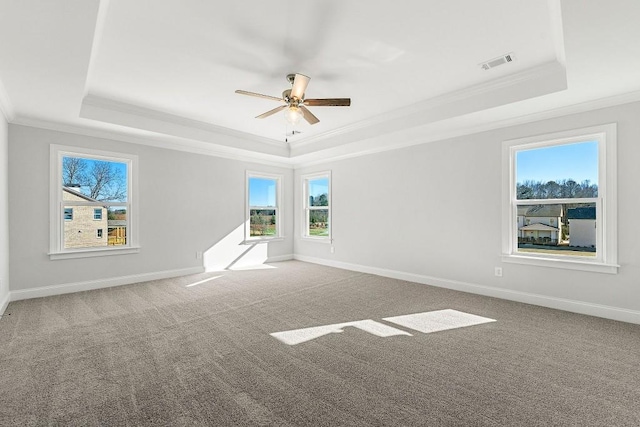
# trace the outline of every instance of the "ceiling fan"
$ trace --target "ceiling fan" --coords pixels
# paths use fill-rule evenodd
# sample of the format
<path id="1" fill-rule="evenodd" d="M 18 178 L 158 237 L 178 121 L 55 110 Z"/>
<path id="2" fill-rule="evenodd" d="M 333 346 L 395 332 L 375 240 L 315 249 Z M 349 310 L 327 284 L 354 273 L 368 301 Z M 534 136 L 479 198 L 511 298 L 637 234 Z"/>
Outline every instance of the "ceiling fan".
<path id="1" fill-rule="evenodd" d="M 270 116 L 280 111 L 285 111 L 285 117 L 290 124 L 297 124 L 302 117 L 311 125 L 318 123 L 319 119 L 308 110 L 305 106 L 350 106 L 350 98 L 307 99 L 304 98 L 305 93 L 310 77 L 300 74 L 288 74 L 286 78 L 293 87 L 282 92 L 282 98 L 241 90 L 236 90 L 235 93 L 269 99 L 284 103 L 284 105 L 279 106 L 256 117 L 262 119 Z"/>

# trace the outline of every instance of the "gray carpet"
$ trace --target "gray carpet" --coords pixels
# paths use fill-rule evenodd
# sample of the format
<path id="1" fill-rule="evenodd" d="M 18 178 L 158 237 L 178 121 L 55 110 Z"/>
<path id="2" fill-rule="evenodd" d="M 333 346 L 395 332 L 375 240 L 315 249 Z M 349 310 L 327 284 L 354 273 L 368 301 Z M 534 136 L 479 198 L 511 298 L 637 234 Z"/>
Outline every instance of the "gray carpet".
<path id="1" fill-rule="evenodd" d="M 0 425 L 210 426 L 243 425 L 294 426 L 366 426 L 370 425 L 427 426 L 636 426 L 640 425 L 640 326 L 633 325 L 294 261 L 271 264 L 273 269 L 211 273 L 11 303 L 0 323 Z M 367 319 L 385 323 L 382 318 L 444 309 L 452 309 L 497 320 L 491 323 L 426 334 L 407 329 L 412 335 L 380 337 L 352 327 L 296 345 L 287 345 L 268 334 L 275 332 Z"/>

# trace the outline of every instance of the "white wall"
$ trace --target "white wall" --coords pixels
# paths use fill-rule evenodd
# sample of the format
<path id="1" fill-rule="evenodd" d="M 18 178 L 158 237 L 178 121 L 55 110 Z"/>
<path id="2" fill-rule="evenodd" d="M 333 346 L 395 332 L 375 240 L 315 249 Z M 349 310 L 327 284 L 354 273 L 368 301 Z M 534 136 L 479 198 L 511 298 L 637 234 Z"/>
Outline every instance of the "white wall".
<path id="1" fill-rule="evenodd" d="M 8 305 L 9 297 L 9 220 L 8 205 L 9 201 L 8 190 L 8 124 L 0 110 L 0 314 L 2 314 Z"/>
<path id="2" fill-rule="evenodd" d="M 293 170 L 209 156 L 200 155 L 73 134 L 16 125 L 9 125 L 9 218 L 12 232 L 10 236 L 11 260 L 11 299 L 17 299 L 157 278 L 159 273 L 176 274 L 204 269 L 203 262 L 215 248 L 216 260 L 224 259 L 241 266 L 243 257 L 266 258 L 274 259 L 291 257 L 293 252 L 292 229 L 292 199 L 285 196 L 292 194 Z M 51 261 L 47 254 L 49 246 L 49 144 L 60 144 L 136 154 L 139 158 L 139 236 L 141 251 L 137 254 Z M 284 216 L 290 218 L 284 229 L 285 240 L 252 246 L 239 245 L 244 235 L 236 232 L 244 222 L 245 192 L 245 173 L 246 169 L 284 175 Z M 195 259 L 198 251 L 203 252 L 203 258 Z M 225 245 L 223 249 L 216 245 L 223 240 Z"/>
<path id="3" fill-rule="evenodd" d="M 330 254 L 330 245 L 304 241 L 297 230 L 294 250 L 297 258 L 474 292 L 640 323 L 640 243 L 637 221 L 640 204 L 638 185 L 640 181 L 640 102 L 436 142 L 303 168 L 296 170 L 295 208 L 297 223 L 301 221 L 301 175 L 322 170 L 332 170 L 332 225 L 335 253 Z M 501 263 L 501 142 L 505 140 L 607 123 L 618 122 L 618 261 L 621 266 L 617 275 L 583 272 Z M 494 267 L 503 267 L 503 277 L 494 276 Z"/>

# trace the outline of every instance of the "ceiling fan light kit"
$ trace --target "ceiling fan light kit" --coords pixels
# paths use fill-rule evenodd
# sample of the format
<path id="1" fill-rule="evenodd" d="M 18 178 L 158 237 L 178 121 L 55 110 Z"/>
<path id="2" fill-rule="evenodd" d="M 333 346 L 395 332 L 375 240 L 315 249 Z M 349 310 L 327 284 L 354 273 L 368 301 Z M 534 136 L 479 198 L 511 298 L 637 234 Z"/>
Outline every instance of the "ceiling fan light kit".
<path id="1" fill-rule="evenodd" d="M 304 106 L 350 106 L 350 98 L 306 99 L 304 97 L 306 89 L 311 78 L 302 74 L 289 74 L 285 77 L 292 87 L 282 92 L 282 98 L 241 90 L 234 91 L 239 94 L 263 98 L 273 100 L 284 103 L 284 105 L 279 106 L 256 117 L 262 119 L 284 110 L 285 118 L 288 123 L 295 125 L 303 118 L 311 125 L 318 123 L 319 119 Z"/>
<path id="2" fill-rule="evenodd" d="M 297 106 L 291 106 L 284 110 L 285 111 L 284 115 L 286 122 L 292 125 L 297 125 L 304 116 L 304 114 L 302 110 Z"/>

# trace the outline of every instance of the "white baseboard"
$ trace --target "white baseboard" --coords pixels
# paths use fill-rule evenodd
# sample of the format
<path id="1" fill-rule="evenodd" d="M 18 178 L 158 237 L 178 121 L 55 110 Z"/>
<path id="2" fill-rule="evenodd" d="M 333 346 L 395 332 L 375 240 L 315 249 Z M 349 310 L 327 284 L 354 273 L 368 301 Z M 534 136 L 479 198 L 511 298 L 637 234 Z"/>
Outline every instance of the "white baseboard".
<path id="1" fill-rule="evenodd" d="M 291 260 L 295 259 L 293 254 L 284 254 L 286 255 L 282 255 L 270 257 L 269 256 L 266 262 L 268 263 L 275 262 Z"/>
<path id="2" fill-rule="evenodd" d="M 0 300 L 0 315 L 3 315 L 10 301 L 10 292 L 9 292 L 1 299 Z"/>
<path id="3" fill-rule="evenodd" d="M 385 269 L 318 258 L 295 254 L 294 259 L 307 262 L 386 277 L 455 290 L 530 304 L 582 314 L 594 316 L 631 323 L 640 324 L 640 311 L 578 301 L 498 288 L 458 281 Z"/>
<path id="4" fill-rule="evenodd" d="M 188 268 L 130 275 L 110 278 L 63 284 L 46 286 L 23 290 L 10 291 L 10 301 L 14 301 L 26 299 L 43 297 L 75 292 L 91 290 L 124 285 L 153 280 L 163 279 L 193 274 L 204 273 L 204 267 L 193 267 Z"/>

